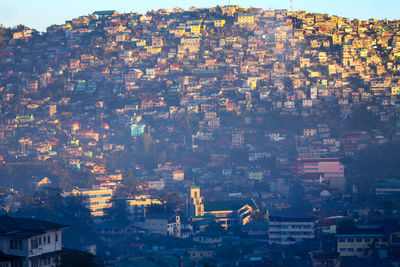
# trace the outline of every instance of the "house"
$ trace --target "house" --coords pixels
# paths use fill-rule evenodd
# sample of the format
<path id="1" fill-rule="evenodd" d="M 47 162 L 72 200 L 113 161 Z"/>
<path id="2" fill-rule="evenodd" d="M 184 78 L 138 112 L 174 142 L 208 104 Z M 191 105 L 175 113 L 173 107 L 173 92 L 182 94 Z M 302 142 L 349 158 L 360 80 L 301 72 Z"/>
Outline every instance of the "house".
<path id="1" fill-rule="evenodd" d="M 268 233 L 268 222 L 261 221 L 259 222 L 251 222 L 246 224 L 243 228 L 243 232 L 245 232 L 250 236 L 255 236 L 266 237 Z"/>
<path id="2" fill-rule="evenodd" d="M 247 177 L 249 180 L 253 180 L 261 182 L 263 179 L 263 172 L 260 168 L 256 168 L 252 167 L 247 170 Z"/>
<path id="3" fill-rule="evenodd" d="M 254 24 L 255 20 L 255 14 L 251 13 L 243 13 L 243 14 L 238 14 L 236 24 L 241 25 L 250 25 Z"/>
<path id="4" fill-rule="evenodd" d="M 375 250 L 386 249 L 388 245 L 388 239 L 385 233 L 383 228 L 379 225 L 357 225 L 351 229 L 342 230 L 338 229 L 339 234 L 336 234 L 337 247 L 337 251 L 341 257 L 346 256 L 351 256 L 355 257 L 362 258 L 369 255 L 372 255 Z"/>
<path id="5" fill-rule="evenodd" d="M 0 250 L 3 254 L 0 260 L 11 262 L 11 266 L 21 266 L 25 267 L 34 266 L 58 266 L 61 257 L 62 243 L 62 230 L 68 227 L 65 225 L 29 218 L 15 218 L 7 216 L 0 216 Z M 4 267 L 8 265 L 0 265 Z"/>
<path id="6" fill-rule="evenodd" d="M 271 214 L 269 220 L 269 227 L 268 231 L 269 237 L 269 244 L 274 245 L 289 245 L 309 239 L 315 239 L 314 226 L 314 218 L 307 214 L 301 212 L 287 211 L 282 211 Z"/>
<path id="7" fill-rule="evenodd" d="M 324 251 L 318 250 L 320 251 L 313 251 L 309 252 L 310 258 L 312 262 L 312 267 L 316 267 L 333 266 L 340 266 L 340 261 L 338 257 L 338 253 L 334 252 L 330 252 Z"/>
<path id="8" fill-rule="evenodd" d="M 193 242 L 203 245 L 214 247 L 218 247 L 222 245 L 222 236 L 220 233 L 214 232 L 203 232 L 193 237 Z"/>
<path id="9" fill-rule="evenodd" d="M 19 265 L 22 266 L 23 258 L 23 257 L 8 255 L 7 255 L 0 251 L 0 266 L 3 267 L 8 267 L 15 266 Z"/>
<path id="10" fill-rule="evenodd" d="M 130 126 L 131 130 L 131 136 L 134 137 L 141 136 L 144 132 L 146 125 L 140 124 L 133 124 Z"/>
<path id="11" fill-rule="evenodd" d="M 40 178 L 38 177 L 34 179 L 33 184 L 33 189 L 35 190 L 39 190 L 39 189 L 44 187 L 49 186 L 52 184 L 52 181 L 47 177 Z"/>
<path id="12" fill-rule="evenodd" d="M 160 180 L 156 180 L 144 182 L 145 183 L 147 183 L 148 189 L 151 189 L 159 191 L 164 189 L 165 185 L 165 181 L 162 179 Z"/>
<path id="13" fill-rule="evenodd" d="M 94 14 L 97 18 L 101 17 L 105 17 L 118 15 L 118 12 L 114 10 L 104 10 L 102 11 L 97 11 L 93 12 L 93 16 Z"/>
<path id="14" fill-rule="evenodd" d="M 395 196 L 400 196 L 400 180 L 398 179 L 384 179 L 386 180 L 382 180 L 375 182 L 375 195 L 381 198 L 392 198 Z"/>
<path id="15" fill-rule="evenodd" d="M 213 258 L 214 256 L 214 250 L 209 250 L 197 248 L 193 248 L 194 249 L 190 249 L 188 252 L 190 259 L 195 260 L 193 261 L 198 261 L 209 258 Z"/>
<path id="16" fill-rule="evenodd" d="M 141 222 L 137 222 L 133 225 L 147 230 L 149 234 L 156 234 L 166 236 L 181 237 L 181 227 L 180 216 L 176 214 L 154 214 L 147 217 Z"/>

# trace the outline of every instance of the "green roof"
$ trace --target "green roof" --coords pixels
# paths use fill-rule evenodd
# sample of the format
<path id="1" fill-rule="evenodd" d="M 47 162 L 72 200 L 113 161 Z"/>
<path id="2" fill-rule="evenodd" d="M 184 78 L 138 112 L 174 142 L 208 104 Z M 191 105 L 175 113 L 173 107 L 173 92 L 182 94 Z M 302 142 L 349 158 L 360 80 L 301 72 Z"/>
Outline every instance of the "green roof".
<path id="1" fill-rule="evenodd" d="M 378 187 L 400 188 L 400 181 L 399 179 L 391 178 L 387 178 L 389 179 L 382 180 L 375 182 L 375 186 Z"/>
<path id="2" fill-rule="evenodd" d="M 103 11 L 96 11 L 92 14 L 94 15 L 105 16 L 110 16 L 114 14 L 115 12 L 115 10 L 105 10 Z"/>
<path id="3" fill-rule="evenodd" d="M 249 200 L 226 200 L 224 201 L 213 201 L 205 202 L 204 205 L 204 210 L 207 211 L 225 211 L 229 210 L 236 211 L 243 207 L 243 206 L 248 205 L 254 207 L 252 202 Z"/>

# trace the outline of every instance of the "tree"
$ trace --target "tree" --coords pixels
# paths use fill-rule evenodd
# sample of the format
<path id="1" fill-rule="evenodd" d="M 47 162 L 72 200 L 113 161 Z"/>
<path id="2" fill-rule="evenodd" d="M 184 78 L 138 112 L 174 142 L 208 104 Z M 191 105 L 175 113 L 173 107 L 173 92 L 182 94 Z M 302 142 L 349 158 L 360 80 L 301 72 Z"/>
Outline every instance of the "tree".
<path id="1" fill-rule="evenodd" d="M 339 222 L 337 230 L 337 233 L 342 234 L 346 234 L 351 233 L 357 230 L 357 229 L 352 219 L 350 218 L 346 218 Z"/>
<path id="2" fill-rule="evenodd" d="M 89 253 L 81 251 L 73 250 L 64 250 L 62 254 L 61 255 L 61 260 L 59 264 L 58 263 L 58 267 L 95 267 L 96 265 L 95 260 L 94 262 L 95 256 Z"/>
<path id="3" fill-rule="evenodd" d="M 112 207 L 108 210 L 109 214 L 108 214 L 111 219 L 119 224 L 124 225 L 128 225 L 127 208 L 127 204 L 125 199 L 113 199 L 112 203 L 113 203 Z"/>
<path id="4" fill-rule="evenodd" d="M 167 192 L 165 192 L 161 199 L 165 204 L 165 208 L 167 213 L 175 212 L 179 211 L 183 208 L 184 204 L 184 203 L 179 196 L 178 192 L 173 192 L 175 193 L 170 194 Z"/>

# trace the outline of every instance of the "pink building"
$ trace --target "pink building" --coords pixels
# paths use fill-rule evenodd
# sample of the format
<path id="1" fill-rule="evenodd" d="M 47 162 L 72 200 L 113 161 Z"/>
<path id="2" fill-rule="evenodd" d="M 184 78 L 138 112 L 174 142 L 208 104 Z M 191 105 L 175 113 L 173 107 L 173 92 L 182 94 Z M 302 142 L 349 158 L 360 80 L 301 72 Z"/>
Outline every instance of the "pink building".
<path id="1" fill-rule="evenodd" d="M 296 161 L 296 179 L 308 182 L 316 182 L 329 180 L 336 179 L 344 179 L 344 166 L 340 162 L 338 158 L 298 158 Z"/>

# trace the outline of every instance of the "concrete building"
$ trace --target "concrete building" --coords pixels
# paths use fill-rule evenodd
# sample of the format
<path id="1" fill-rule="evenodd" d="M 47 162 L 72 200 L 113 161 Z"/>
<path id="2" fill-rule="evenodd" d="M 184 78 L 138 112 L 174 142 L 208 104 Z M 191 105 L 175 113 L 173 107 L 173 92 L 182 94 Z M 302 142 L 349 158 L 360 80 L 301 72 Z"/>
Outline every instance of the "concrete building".
<path id="1" fill-rule="evenodd" d="M 0 251 L 6 255 L 11 256 L 9 260 L 10 265 L 0 265 L 3 266 L 10 266 L 33 267 L 42 266 L 49 267 L 58 266 L 61 259 L 62 241 L 62 230 L 68 226 L 30 218 L 14 218 L 7 216 L 0 216 Z"/>
<path id="2" fill-rule="evenodd" d="M 338 158 L 297 158 L 295 168 L 296 172 L 295 175 L 297 180 L 304 182 L 311 183 L 320 183 L 327 182 L 331 188 L 337 188 L 342 191 L 344 191 L 345 184 L 344 169 L 343 165 Z"/>
<path id="3" fill-rule="evenodd" d="M 70 191 L 72 192 L 67 192 L 63 193 L 63 196 L 83 196 L 83 201 L 85 205 L 91 212 L 91 216 L 104 216 L 104 210 L 108 208 L 112 207 L 111 199 L 113 194 L 113 189 L 91 189 L 79 188 L 75 188 Z"/>
<path id="4" fill-rule="evenodd" d="M 341 233 L 336 235 L 337 243 L 337 251 L 341 257 L 346 256 L 350 256 L 362 258 L 372 254 L 374 250 L 385 249 L 388 244 L 388 240 L 385 236 L 383 229 L 379 226 L 373 225 L 357 226 L 353 230 L 346 233 Z"/>
<path id="5" fill-rule="evenodd" d="M 232 147 L 237 148 L 242 147 L 244 144 L 244 131 L 239 129 L 235 129 L 232 133 Z"/>
<path id="6" fill-rule="evenodd" d="M 135 226 L 137 226 L 147 230 L 149 234 L 157 234 L 165 236 L 181 237 L 181 227 L 180 216 L 176 214 L 155 214 L 148 217 L 142 222 L 135 223 Z"/>
<path id="7" fill-rule="evenodd" d="M 132 219 L 143 219 L 146 217 L 148 209 L 151 205 L 161 205 L 162 203 L 160 200 L 156 199 L 151 199 L 149 195 L 139 195 L 132 199 L 128 199 L 127 202 L 127 207 L 129 214 Z"/>
<path id="8" fill-rule="evenodd" d="M 204 216 L 204 208 L 203 199 L 200 194 L 200 187 L 193 185 L 192 185 L 189 190 L 188 194 L 187 207 L 187 215 L 190 217 Z"/>
<path id="9" fill-rule="evenodd" d="M 269 244 L 274 245 L 289 245 L 309 239 L 315 239 L 314 228 L 314 218 L 306 214 L 299 213 L 295 212 L 290 212 L 284 211 L 282 212 L 278 212 L 270 216 L 269 227 L 268 231 L 269 237 Z"/>

